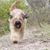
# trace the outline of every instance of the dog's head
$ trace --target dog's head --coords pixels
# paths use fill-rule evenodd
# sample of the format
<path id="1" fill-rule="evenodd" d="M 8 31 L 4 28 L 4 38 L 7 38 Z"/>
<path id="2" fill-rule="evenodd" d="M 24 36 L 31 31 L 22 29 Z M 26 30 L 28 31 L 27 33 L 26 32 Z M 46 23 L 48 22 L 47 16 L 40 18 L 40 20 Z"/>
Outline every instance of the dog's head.
<path id="1" fill-rule="evenodd" d="M 20 27 L 21 29 L 21 27 L 24 22 L 24 21 L 27 17 L 27 16 L 22 10 L 18 9 L 14 8 L 16 9 L 11 10 L 9 14 L 10 15 L 9 22 L 13 24 L 15 27 L 19 29 Z"/>
<path id="2" fill-rule="evenodd" d="M 20 27 L 21 29 L 21 27 L 24 22 L 24 21 L 27 17 L 27 15 L 21 10 L 16 8 L 15 4 L 16 2 L 10 7 L 10 9 L 9 16 L 10 14 L 9 22 L 15 26 L 15 27 L 19 29 Z"/>

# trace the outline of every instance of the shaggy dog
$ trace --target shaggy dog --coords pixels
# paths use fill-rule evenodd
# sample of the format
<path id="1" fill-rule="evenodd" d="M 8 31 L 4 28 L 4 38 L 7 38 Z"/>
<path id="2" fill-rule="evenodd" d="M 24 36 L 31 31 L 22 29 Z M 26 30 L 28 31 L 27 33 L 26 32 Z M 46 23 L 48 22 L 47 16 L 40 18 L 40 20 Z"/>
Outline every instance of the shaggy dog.
<path id="1" fill-rule="evenodd" d="M 10 30 L 11 33 L 10 38 L 13 43 L 17 43 L 17 42 L 21 41 L 22 37 L 23 39 L 24 31 L 25 23 L 26 21 L 25 20 L 27 17 L 25 13 L 26 12 L 24 12 L 20 9 L 16 8 L 15 4 L 18 2 L 16 1 L 11 5 L 10 10 L 10 18 L 9 18 Z"/>

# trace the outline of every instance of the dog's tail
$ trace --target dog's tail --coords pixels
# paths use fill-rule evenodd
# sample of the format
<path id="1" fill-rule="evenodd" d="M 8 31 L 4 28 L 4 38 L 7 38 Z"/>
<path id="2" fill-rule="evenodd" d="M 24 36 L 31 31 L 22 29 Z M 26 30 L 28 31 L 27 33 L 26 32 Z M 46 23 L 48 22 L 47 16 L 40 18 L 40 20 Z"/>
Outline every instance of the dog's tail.
<path id="1" fill-rule="evenodd" d="M 16 0 L 11 6 L 9 10 L 11 11 L 16 8 L 16 3 L 18 3 L 22 1 L 20 0 Z"/>

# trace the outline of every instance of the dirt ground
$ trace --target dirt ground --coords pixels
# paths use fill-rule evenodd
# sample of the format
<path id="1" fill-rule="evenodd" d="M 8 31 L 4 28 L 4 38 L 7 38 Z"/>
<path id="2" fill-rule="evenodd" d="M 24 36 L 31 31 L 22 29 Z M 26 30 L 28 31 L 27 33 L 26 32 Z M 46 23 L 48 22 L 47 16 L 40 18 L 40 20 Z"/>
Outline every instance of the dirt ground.
<path id="1" fill-rule="evenodd" d="M 46 36 L 44 36 L 42 31 L 36 31 L 36 29 L 34 29 L 34 31 L 30 31 L 30 30 L 28 30 L 25 32 L 25 35 L 22 41 L 20 43 L 14 44 L 11 42 L 11 40 L 9 39 L 10 33 L 8 33 L 8 35 L 5 35 L 4 36 L 0 38 L 0 50 L 50 50 L 50 38 L 49 37 L 47 37 L 47 35 Z M 36 31 L 36 32 L 35 31 Z"/>

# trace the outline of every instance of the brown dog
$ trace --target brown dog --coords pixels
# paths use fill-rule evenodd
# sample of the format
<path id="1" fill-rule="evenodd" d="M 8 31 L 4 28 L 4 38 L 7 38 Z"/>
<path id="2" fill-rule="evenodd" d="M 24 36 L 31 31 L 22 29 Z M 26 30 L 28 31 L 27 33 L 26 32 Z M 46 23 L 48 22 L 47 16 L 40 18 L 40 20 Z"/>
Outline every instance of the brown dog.
<path id="1" fill-rule="evenodd" d="M 13 2 L 13 4 L 10 8 L 10 20 L 9 18 L 10 28 L 11 36 L 10 37 L 11 41 L 13 41 L 15 43 L 19 42 L 23 37 L 24 32 L 25 22 L 26 14 L 21 10 L 16 8 L 15 4 L 17 3 L 16 0 L 14 4 Z"/>

